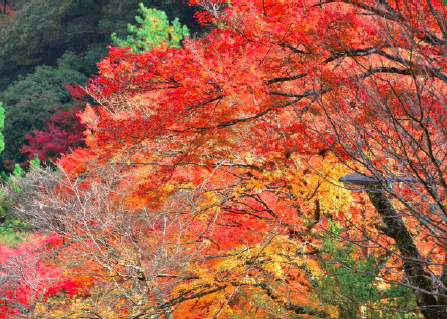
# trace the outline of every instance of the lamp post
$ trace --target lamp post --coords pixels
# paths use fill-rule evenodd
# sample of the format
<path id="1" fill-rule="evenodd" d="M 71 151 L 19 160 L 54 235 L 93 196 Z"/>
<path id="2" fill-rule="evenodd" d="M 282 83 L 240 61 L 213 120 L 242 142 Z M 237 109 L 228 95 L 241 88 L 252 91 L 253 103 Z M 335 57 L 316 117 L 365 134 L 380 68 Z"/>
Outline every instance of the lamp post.
<path id="1" fill-rule="evenodd" d="M 413 183 L 418 181 L 413 179 L 397 178 L 387 178 L 380 180 L 372 176 L 355 173 L 345 175 L 338 180 L 344 184 L 346 189 L 353 191 L 366 191 L 371 202 L 382 219 L 385 226 L 377 226 L 385 235 L 393 239 L 400 253 L 404 272 L 409 282 L 415 287 L 416 301 L 425 319 L 447 319 L 446 306 L 443 302 L 443 298 L 436 298 L 434 294 L 430 292 L 433 290 L 431 276 L 426 272 L 422 258 L 410 232 L 408 230 L 402 218 L 394 208 L 389 200 L 386 196 L 381 186 L 383 182 L 402 182 Z"/>
<path id="2" fill-rule="evenodd" d="M 371 188 L 371 186 L 379 186 L 381 182 L 374 177 L 356 173 L 351 173 L 353 174 L 347 174 L 343 176 L 338 180 L 343 183 L 345 188 L 352 191 L 360 191 L 367 190 Z"/>
<path id="3" fill-rule="evenodd" d="M 343 183 L 345 188 L 354 191 L 361 191 L 365 190 L 368 192 L 381 192 L 380 187 L 381 181 L 375 177 L 357 173 L 350 173 L 352 174 L 347 174 L 343 176 L 338 180 Z M 388 182 L 418 183 L 419 181 L 415 179 L 401 178 L 384 178 L 383 181 Z"/>

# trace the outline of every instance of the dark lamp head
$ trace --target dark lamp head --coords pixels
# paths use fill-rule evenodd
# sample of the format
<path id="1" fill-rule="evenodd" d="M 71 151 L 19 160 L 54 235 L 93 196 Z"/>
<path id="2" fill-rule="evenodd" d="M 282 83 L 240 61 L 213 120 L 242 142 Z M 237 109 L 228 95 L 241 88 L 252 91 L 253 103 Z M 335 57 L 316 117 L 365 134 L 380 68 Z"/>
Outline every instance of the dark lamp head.
<path id="1" fill-rule="evenodd" d="M 365 190 L 369 186 L 375 186 L 380 185 L 380 183 L 376 178 L 369 176 L 361 174 L 355 173 L 351 173 L 353 174 L 347 174 L 340 178 L 339 181 L 343 183 L 345 188 L 349 190 L 356 191 L 361 191 Z"/>

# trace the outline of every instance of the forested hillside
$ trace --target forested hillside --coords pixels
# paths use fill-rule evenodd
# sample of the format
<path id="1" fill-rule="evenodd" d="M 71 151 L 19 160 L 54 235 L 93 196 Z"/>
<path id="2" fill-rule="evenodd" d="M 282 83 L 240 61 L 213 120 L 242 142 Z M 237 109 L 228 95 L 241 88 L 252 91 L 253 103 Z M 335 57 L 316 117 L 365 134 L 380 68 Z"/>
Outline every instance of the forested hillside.
<path id="1" fill-rule="evenodd" d="M 93 75 L 77 70 L 85 84 L 65 82 L 71 97 L 59 95 L 78 105 L 85 145 L 63 155 L 55 165 L 40 165 L 35 159 L 27 172 L 15 173 L 4 180 L 1 190 L 3 210 L 29 230 L 28 235 L 14 246 L 0 245 L 0 318 L 237 318 L 445 319 L 447 314 L 447 98 L 447 9 L 440 0 L 388 0 L 191 1 L 200 10 L 195 16 L 207 31 L 195 37 L 188 24 L 141 4 L 137 13 L 139 26 L 109 36 L 113 44 Z M 70 59 L 66 53 L 51 66 L 39 66 L 3 92 L 25 92 L 30 85 L 19 85 L 53 77 L 50 71 L 65 70 L 74 58 L 79 66 L 90 65 L 73 51 Z M 8 108 L 6 104 L 5 137 L 7 147 Z"/>
<path id="2" fill-rule="evenodd" d="M 127 24 L 139 25 L 135 20 L 140 0 L 127 0 L 119 1 L 103 0 L 99 1 L 85 0 L 80 1 L 68 0 L 61 1 L 49 0 L 11 0 L 7 2 L 9 11 L 0 15 L 0 99 L 3 103 L 7 114 L 4 131 L 6 147 L 0 158 L 3 166 L 0 170 L 9 170 L 16 163 L 23 163 L 37 151 L 41 160 L 56 160 L 60 153 L 67 152 L 69 147 L 76 148 L 80 143 L 63 143 L 71 137 L 79 135 L 80 131 L 68 124 L 76 120 L 75 114 L 86 103 L 76 104 L 65 85 L 85 85 L 87 78 L 97 72 L 96 64 L 108 53 L 106 47 L 112 43 L 111 34 L 115 33 L 119 37 L 127 37 Z M 202 31 L 193 17 L 195 9 L 180 1 L 142 1 L 149 6 L 165 11 L 170 20 L 177 18 L 191 30 L 192 36 Z M 54 146 L 44 149 L 40 146 L 25 147 L 34 141 L 25 138 L 29 134 Z M 51 117 L 58 112 L 69 110 L 65 123 L 55 122 Z M 61 137 L 55 140 L 48 140 L 48 137 L 42 137 L 45 133 Z M 39 133 L 32 134 L 34 130 L 44 131 L 39 138 Z"/>

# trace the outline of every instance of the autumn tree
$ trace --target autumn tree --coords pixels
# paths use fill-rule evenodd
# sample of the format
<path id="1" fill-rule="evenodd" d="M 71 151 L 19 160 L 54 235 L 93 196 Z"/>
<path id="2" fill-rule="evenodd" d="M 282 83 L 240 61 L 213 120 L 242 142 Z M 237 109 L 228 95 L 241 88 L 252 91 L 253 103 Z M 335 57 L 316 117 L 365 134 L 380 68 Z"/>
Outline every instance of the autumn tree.
<path id="1" fill-rule="evenodd" d="M 416 301 L 425 318 L 444 318 L 446 302 L 445 237 L 446 162 L 445 157 L 446 90 L 445 61 L 445 9 L 439 1 L 424 1 L 416 3 L 409 1 L 389 2 L 360 1 L 349 4 L 360 14 L 366 14 L 368 23 L 374 26 L 383 36 L 375 43 L 358 47 L 339 40 L 339 48 L 328 61 L 340 61 L 335 65 L 343 74 L 344 94 L 333 94 L 333 87 L 325 86 L 330 91 L 318 100 L 316 108 L 323 114 L 326 122 L 323 126 L 311 126 L 325 136 L 330 131 L 332 140 L 326 140 L 342 148 L 338 154 L 347 155 L 350 161 L 358 164 L 354 170 L 374 177 L 381 182 L 368 192 L 369 198 L 381 217 L 381 223 L 374 225 L 384 236 L 389 238 L 391 245 L 380 248 L 397 251 L 393 259 L 397 269 L 389 264 L 389 271 L 403 277 L 401 281 L 416 290 Z"/>
<path id="2" fill-rule="evenodd" d="M 349 307 L 331 304 L 311 279 L 355 267 L 369 276 L 368 290 L 380 281 L 389 307 L 396 303 L 392 292 L 406 287 L 414 291 L 414 302 L 398 310 L 427 318 L 443 318 L 445 310 L 443 205 L 445 201 L 445 143 L 443 6 L 426 0 L 416 4 L 402 0 L 390 4 L 385 1 L 323 1 L 302 0 L 289 3 L 262 1 L 231 1 L 231 5 L 210 1 L 203 2 L 208 12 L 197 16 L 202 23 L 213 22 L 217 27 L 204 38 L 186 39 L 182 48 L 156 48 L 137 54 L 125 48 L 112 48 L 99 65 L 99 71 L 86 88 L 99 107 L 87 106 L 81 117 L 87 128 L 87 149 L 79 149 L 59 161 L 59 174 L 41 173 L 30 179 L 23 198 L 14 205 L 16 213 L 37 227 L 54 231 L 65 237 L 75 249 L 68 250 L 64 266 L 74 272 L 77 268 L 99 280 L 84 301 L 83 311 L 105 310 L 100 316 L 107 317 L 109 309 L 116 309 L 114 316 L 141 318 L 155 316 L 170 318 L 238 316 L 254 313 L 260 317 L 338 317 Z M 322 258 L 342 262 L 335 249 L 329 257 L 323 248 L 330 219 L 340 225 L 339 237 L 358 246 L 349 246 L 351 257 L 340 270 L 320 262 Z M 336 184 L 339 177 L 354 170 L 376 176 L 387 195 L 380 188 L 368 193 L 374 205 L 369 204 L 366 194 L 353 195 Z M 399 178 L 405 185 L 387 185 L 388 178 Z"/>
<path id="3" fill-rule="evenodd" d="M 63 154 L 67 154 L 72 150 L 84 145 L 84 134 L 85 126 L 81 124 L 78 115 L 81 111 L 81 107 L 85 104 L 84 98 L 86 97 L 85 91 L 78 85 L 72 85 L 65 83 L 66 88 L 70 93 L 72 101 L 74 105 L 65 110 L 57 110 L 51 115 L 46 124 L 41 130 L 36 129 L 30 134 L 25 135 L 27 143 L 20 148 L 21 153 L 27 153 L 29 161 L 36 155 L 43 162 L 49 163 L 54 162 Z"/>
<path id="4" fill-rule="evenodd" d="M 36 318 L 33 314 L 39 314 L 39 303 L 55 295 L 66 295 L 68 299 L 77 292 L 78 287 L 83 287 L 80 283 L 69 279 L 60 268 L 50 263 L 52 252 L 52 245 L 60 247 L 61 237 L 53 234 L 48 236 L 42 235 L 35 235 L 30 237 L 13 248 L 0 243 L 1 260 L 0 273 L 1 273 L 0 282 L 0 318 Z"/>
<path id="5" fill-rule="evenodd" d="M 327 154 L 308 153 L 310 149 L 303 149 L 304 160 L 292 152 L 269 151 L 269 145 L 258 144 L 262 140 L 280 146 L 281 131 L 276 122 L 275 115 L 259 122 L 250 133 L 251 123 L 234 128 L 230 125 L 197 132 L 186 130 L 196 119 L 169 111 L 158 113 L 164 120 L 154 118 L 157 112 L 146 107 L 147 92 L 143 90 L 133 96 L 124 97 L 125 92 L 108 96 L 96 96 L 97 102 L 105 106 L 96 111 L 88 106 L 81 119 L 92 130 L 88 139 L 90 150 L 79 150 L 60 162 L 61 175 L 57 178 L 39 174 L 20 188 L 28 199 L 20 199 L 14 210 L 34 226 L 60 233 L 77 244 L 66 267 L 73 271 L 80 268 L 102 278 L 93 297 L 85 300 L 87 309 L 115 309 L 135 317 L 154 315 L 168 317 L 211 316 L 218 314 L 229 316 L 236 311 L 243 315 L 246 300 L 258 295 L 271 305 L 271 310 L 252 305 L 260 314 L 268 313 L 280 307 L 291 317 L 295 314 L 310 314 L 324 317 L 337 315 L 334 307 L 319 303 L 306 279 L 303 267 L 318 242 L 318 225 L 323 213 L 337 214 L 347 208 L 349 193 L 324 182 L 324 178 L 332 175 L 340 169 L 335 158 Z M 183 68 L 189 64 L 192 72 L 197 52 L 179 48 L 157 49 L 138 55 L 116 47 L 111 54 L 119 54 L 119 61 L 140 57 L 144 59 L 161 58 L 159 67 L 147 69 L 157 73 L 155 81 L 165 82 L 163 72 L 180 67 L 178 77 L 185 75 Z M 190 61 L 176 66 L 174 60 L 161 57 L 173 55 Z M 321 177 L 312 173 L 310 166 L 319 167 L 326 173 Z M 175 130 L 167 135 L 157 133 L 158 128 L 171 127 Z M 195 80 L 199 81 L 208 71 L 198 68 Z M 231 116 L 226 110 L 220 110 L 220 117 Z M 231 100 L 224 100 L 223 107 L 231 107 Z M 206 122 L 212 119 L 212 114 L 204 114 Z M 102 74 L 107 77 L 107 60 Z M 162 67 L 163 61 L 174 65 Z M 179 89 L 186 93 L 189 85 Z M 150 107 L 166 108 L 169 104 Z M 165 90 L 156 90 L 154 97 Z M 121 101 L 128 100 L 128 109 Z M 96 299 L 99 294 L 108 298 Z M 211 47 L 219 43 L 210 41 Z M 331 199 L 338 196 L 339 200 L 335 202 Z M 104 291 L 114 291 L 107 296 Z"/>

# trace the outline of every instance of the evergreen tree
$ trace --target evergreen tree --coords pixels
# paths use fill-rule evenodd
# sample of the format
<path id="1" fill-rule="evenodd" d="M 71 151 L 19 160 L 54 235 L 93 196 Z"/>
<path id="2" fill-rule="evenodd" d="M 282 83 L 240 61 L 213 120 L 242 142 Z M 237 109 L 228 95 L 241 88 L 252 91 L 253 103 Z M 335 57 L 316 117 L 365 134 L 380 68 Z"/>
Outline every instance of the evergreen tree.
<path id="1" fill-rule="evenodd" d="M 169 47 L 180 47 L 180 41 L 185 37 L 189 36 L 188 28 L 184 25 L 182 26 L 177 18 L 174 19 L 171 25 L 165 12 L 155 9 L 145 7 L 143 3 L 140 3 L 140 7 L 138 11 L 141 16 L 136 15 L 135 19 L 139 26 L 128 24 L 128 33 L 130 33 L 125 40 L 118 38 L 115 33 L 112 33 L 112 41 L 117 46 L 126 47 L 130 47 L 133 52 L 138 53 L 150 50 L 152 48 L 159 45 L 165 45 Z"/>
<path id="2" fill-rule="evenodd" d="M 323 302 L 338 307 L 339 318 L 350 319 L 364 318 L 373 319 L 391 319 L 420 318 L 409 310 L 415 307 L 413 294 L 410 288 L 381 280 L 381 272 L 389 257 L 371 254 L 367 256 L 359 256 L 355 245 L 347 241 L 343 241 L 341 235 L 341 228 L 329 220 L 329 231 L 324 237 L 321 251 L 328 258 L 320 258 L 318 264 L 324 272 L 312 279 L 317 297 Z"/>

